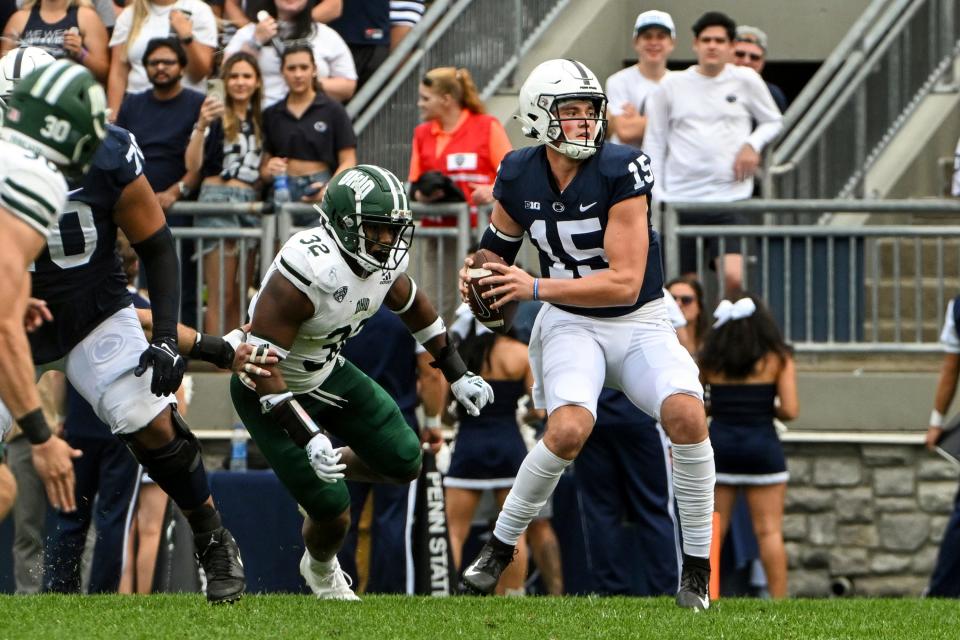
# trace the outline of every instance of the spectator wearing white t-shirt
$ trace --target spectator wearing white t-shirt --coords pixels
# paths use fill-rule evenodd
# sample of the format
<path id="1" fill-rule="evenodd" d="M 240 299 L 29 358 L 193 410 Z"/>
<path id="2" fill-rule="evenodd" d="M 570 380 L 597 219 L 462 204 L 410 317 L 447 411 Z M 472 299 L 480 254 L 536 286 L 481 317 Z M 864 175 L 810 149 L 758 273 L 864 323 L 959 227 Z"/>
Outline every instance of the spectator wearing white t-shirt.
<path id="1" fill-rule="evenodd" d="M 205 80 L 213 69 L 213 55 L 217 42 L 217 23 L 211 7 L 202 0 L 132 0 L 117 18 L 110 42 L 111 60 L 107 89 L 108 103 L 112 114 L 117 114 L 125 94 L 142 92 L 152 87 L 141 61 L 148 42 L 156 38 L 177 37 L 187 53 L 187 63 L 183 80 L 184 87 L 205 93 Z"/>
<path id="2" fill-rule="evenodd" d="M 707 12 L 694 24 L 696 65 L 665 77 L 648 99 L 644 151 L 649 155 L 656 180 L 653 191 L 654 199 L 667 202 L 698 201 L 729 202 L 751 198 L 754 187 L 753 177 L 758 170 L 762 149 L 777 136 L 782 126 L 782 117 L 763 80 L 753 69 L 732 65 L 736 24 L 721 12 Z M 705 263 L 722 269 L 724 293 L 742 290 L 743 261 L 737 239 L 728 239 L 721 265 L 716 265 L 718 242 L 708 242 Z M 742 222 L 738 216 L 718 213 L 682 214 L 680 224 L 736 224 Z M 681 273 L 696 272 L 696 239 L 690 238 L 680 242 Z"/>
<path id="3" fill-rule="evenodd" d="M 607 80 L 605 86 L 608 102 L 608 117 L 614 141 L 639 147 L 642 143 L 647 121 L 645 101 L 667 73 L 667 61 L 674 48 L 676 33 L 675 26 L 670 14 L 656 9 L 639 13 L 634 26 L 634 49 L 638 57 L 637 64 L 612 74 Z"/>
<path id="4" fill-rule="evenodd" d="M 257 57 L 263 79 L 263 109 L 267 108 L 283 99 L 287 93 L 287 87 L 281 72 L 281 56 L 286 45 L 291 42 L 306 42 L 312 48 L 319 84 L 326 95 L 341 102 L 348 100 L 356 91 L 357 75 L 353 58 L 347 44 L 339 34 L 327 25 L 312 20 L 308 0 L 267 0 L 261 21 L 248 24 L 237 31 L 225 49 L 225 57 L 243 49 Z"/>

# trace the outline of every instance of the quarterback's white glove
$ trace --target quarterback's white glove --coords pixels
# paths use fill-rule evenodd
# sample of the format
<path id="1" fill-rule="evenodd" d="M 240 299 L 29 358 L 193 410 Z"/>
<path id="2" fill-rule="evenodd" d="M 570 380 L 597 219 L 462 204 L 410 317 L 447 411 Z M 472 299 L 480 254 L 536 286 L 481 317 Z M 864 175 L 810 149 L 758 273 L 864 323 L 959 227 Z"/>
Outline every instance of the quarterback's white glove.
<path id="1" fill-rule="evenodd" d="M 468 371 L 451 384 L 451 390 L 455 398 L 467 411 L 472 416 L 478 416 L 483 407 L 494 401 L 494 393 L 490 385 L 479 376 Z"/>
<path id="2" fill-rule="evenodd" d="M 333 449 L 332 444 L 328 437 L 322 434 L 317 434 L 307 444 L 305 449 L 310 463 L 318 477 L 323 481 L 329 483 L 334 483 L 338 480 L 344 478 L 343 470 L 346 468 L 346 464 L 340 463 L 341 451 Z"/>

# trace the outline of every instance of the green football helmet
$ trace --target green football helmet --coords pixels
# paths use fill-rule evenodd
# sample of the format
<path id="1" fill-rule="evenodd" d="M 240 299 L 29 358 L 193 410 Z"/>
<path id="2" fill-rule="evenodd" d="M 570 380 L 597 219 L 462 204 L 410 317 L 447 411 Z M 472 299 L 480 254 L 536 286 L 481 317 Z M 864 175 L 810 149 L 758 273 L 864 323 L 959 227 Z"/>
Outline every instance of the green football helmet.
<path id="1" fill-rule="evenodd" d="M 340 250 L 354 259 L 360 267 L 369 272 L 397 269 L 408 251 L 412 240 L 414 227 L 406 193 L 400 180 L 389 170 L 373 165 L 358 165 L 335 176 L 328 184 L 322 202 L 315 207 L 330 230 Z"/>
<path id="2" fill-rule="evenodd" d="M 33 151 L 53 162 L 69 177 L 81 176 L 87 169 L 98 146 L 106 134 L 106 120 L 107 110 L 105 93 L 89 71 L 81 65 L 64 60 L 59 60 L 30 72 L 18 82 L 8 100 L 0 138 Z"/>

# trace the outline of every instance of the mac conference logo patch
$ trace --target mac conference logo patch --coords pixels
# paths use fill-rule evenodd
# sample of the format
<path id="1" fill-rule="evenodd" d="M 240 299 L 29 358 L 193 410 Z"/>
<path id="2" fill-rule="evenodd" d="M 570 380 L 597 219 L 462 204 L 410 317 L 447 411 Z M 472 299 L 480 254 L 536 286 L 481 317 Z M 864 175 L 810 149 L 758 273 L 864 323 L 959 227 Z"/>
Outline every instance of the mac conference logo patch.
<path id="1" fill-rule="evenodd" d="M 347 294 L 348 290 L 348 286 L 342 286 L 334 292 L 333 296 L 335 300 L 340 304 L 344 299 Z"/>

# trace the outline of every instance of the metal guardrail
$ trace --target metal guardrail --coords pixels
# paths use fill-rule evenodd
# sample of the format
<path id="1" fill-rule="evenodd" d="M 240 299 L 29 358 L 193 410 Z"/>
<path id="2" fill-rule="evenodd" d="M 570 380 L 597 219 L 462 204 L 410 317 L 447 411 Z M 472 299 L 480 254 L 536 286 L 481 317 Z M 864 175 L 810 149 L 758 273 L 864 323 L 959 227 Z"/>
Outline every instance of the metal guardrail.
<path id="1" fill-rule="evenodd" d="M 727 244 L 736 241 L 747 248 L 744 263 L 744 285 L 767 302 L 787 337 L 799 351 L 866 352 L 939 352 L 938 336 L 946 303 L 960 288 L 960 225 L 912 225 L 896 219 L 893 224 L 842 225 L 843 213 L 872 213 L 875 219 L 913 214 L 960 214 L 960 200 L 775 200 L 753 200 L 731 203 L 672 203 L 661 210 L 668 279 L 679 275 L 679 239 L 692 238 L 696 241 L 698 276 L 702 282 L 713 276 L 703 259 L 706 242 L 718 243 L 718 253 L 724 253 Z M 762 225 L 685 226 L 679 223 L 679 213 L 732 212 L 752 217 L 769 216 L 775 220 L 796 214 L 834 214 L 834 225 Z"/>
<path id="2" fill-rule="evenodd" d="M 417 35 L 415 42 L 409 35 L 404 41 L 411 40 L 407 48 L 393 52 L 389 67 L 381 68 L 351 103 L 348 112 L 355 116 L 354 127 L 359 139 L 358 146 L 364 158 L 391 169 L 398 175 L 407 176 L 413 131 L 420 119 L 416 104 L 420 79 L 430 68 L 448 66 L 465 67 L 470 71 L 482 96 L 488 97 L 502 85 L 510 82 L 512 72 L 522 56 L 545 31 L 545 27 L 570 0 L 437 0 L 424 17 L 430 26 L 419 25 L 411 35 Z"/>
<path id="3" fill-rule="evenodd" d="M 783 136 L 767 155 L 763 192 L 767 198 L 823 198 L 863 196 L 863 181 L 866 173 L 923 98 L 935 88 L 937 81 L 952 69 L 954 60 L 960 51 L 960 0 L 873 0 L 785 115 Z"/>
<path id="4" fill-rule="evenodd" d="M 170 213 L 194 217 L 194 227 L 176 227 L 172 229 L 181 265 L 195 264 L 197 275 L 193 293 L 196 298 L 195 312 L 199 324 L 203 321 L 210 291 L 207 287 L 204 261 L 198 258 L 197 246 L 202 242 L 219 251 L 217 259 L 219 278 L 215 288 L 219 296 L 219 308 L 224 309 L 226 285 L 224 277 L 227 243 L 236 243 L 238 281 L 233 284 L 237 289 L 241 319 L 249 306 L 250 293 L 257 288 L 268 269 L 277 250 L 293 234 L 305 228 L 294 226 L 294 215 L 317 214 L 311 205 L 304 203 L 285 203 L 275 215 L 271 204 L 265 203 L 236 204 L 181 202 L 175 204 Z M 408 272 L 428 295 L 445 319 L 452 320 L 460 299 L 456 290 L 456 273 L 476 235 L 470 224 L 470 212 L 467 204 L 426 204 L 410 203 L 416 220 L 429 216 L 456 216 L 458 225 L 451 227 L 418 227 L 414 234 L 414 243 Z M 261 215 L 261 226 L 254 228 L 227 227 L 202 227 L 202 218 L 212 215 L 233 215 L 237 214 Z M 212 320 L 202 330 L 222 334 L 234 328 L 225 325 L 223 312 Z M 258 276 L 252 281 L 247 277 L 251 260 L 259 260 Z M 263 247 L 270 247 L 268 257 L 255 253 Z"/>

